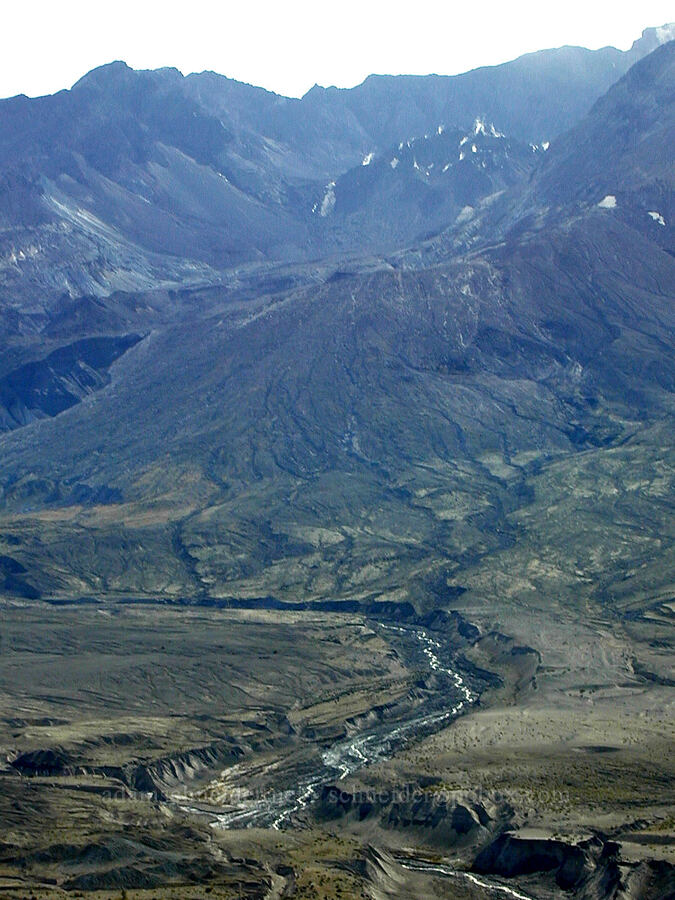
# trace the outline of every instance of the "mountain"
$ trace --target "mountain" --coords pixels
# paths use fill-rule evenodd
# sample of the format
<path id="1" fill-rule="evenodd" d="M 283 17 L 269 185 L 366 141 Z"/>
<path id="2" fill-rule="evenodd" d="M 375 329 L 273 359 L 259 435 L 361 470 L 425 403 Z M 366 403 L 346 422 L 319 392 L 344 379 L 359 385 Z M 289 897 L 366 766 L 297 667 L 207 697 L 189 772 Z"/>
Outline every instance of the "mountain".
<path id="1" fill-rule="evenodd" d="M 670 225 L 653 221 L 646 206 L 624 217 L 601 197 L 612 174 L 605 136 L 622 134 L 615 162 L 636 203 L 656 183 L 668 185 L 667 136 L 673 128 L 673 42 L 641 61 L 608 92 L 576 130 L 551 145 L 529 177 L 501 194 L 500 218 L 476 217 L 481 240 L 459 254 L 436 239 L 387 258 L 352 258 L 286 269 L 284 279 L 270 281 L 271 269 L 251 273 L 251 290 L 217 285 L 176 294 L 155 292 L 110 298 L 99 310 L 104 333 L 130 335 L 113 365 L 104 354 L 100 388 L 66 410 L 3 436 L 0 470 L 6 555 L 29 573 L 24 582 L 44 596 L 94 592 L 98 595 L 315 598 L 398 592 L 424 607 L 448 581 L 455 587 L 513 546 L 533 540 L 514 523 L 535 497 L 551 492 L 551 471 L 582 458 L 609 462 L 622 446 L 636 471 L 652 464 L 641 458 L 641 442 L 671 415 L 675 371 L 672 354 L 675 325 L 669 287 L 675 279 Z M 400 149 L 400 159 L 426 165 L 467 149 L 472 167 L 509 148 L 516 160 L 534 157 L 480 123 L 468 134 L 444 133 Z M 382 176 L 399 172 L 388 158 L 359 167 L 380 191 Z M 622 562 L 597 549 L 607 579 L 620 578 Z M 73 385 L 73 375 L 56 371 L 58 380 Z M 645 147 L 654 149 L 646 168 Z M 572 152 L 585 162 L 571 165 Z"/>
<path id="2" fill-rule="evenodd" d="M 174 69 L 137 73 L 118 61 L 89 73 L 69 91 L 32 100 L 20 95 L 0 103 L 0 316 L 11 331 L 31 330 L 50 317 L 52 307 L 64 298 L 107 297 L 116 292 L 182 288 L 217 283 L 224 272 L 240 265 L 314 259 L 347 245 L 369 250 L 418 237 L 428 212 L 434 228 L 458 212 L 456 204 L 438 200 L 444 190 L 402 192 L 400 221 L 410 218 L 410 225 L 383 235 L 364 226 L 364 220 L 379 215 L 377 206 L 357 217 L 337 239 L 310 212 L 321 192 L 372 153 L 376 156 L 439 129 L 468 131 L 478 116 L 515 142 L 542 144 L 577 122 L 590 106 L 636 59 L 673 33 L 670 26 L 646 32 L 627 54 L 609 47 L 597 52 L 574 48 L 544 51 L 501 65 L 450 77 L 373 76 L 353 90 L 314 89 L 300 100 L 288 99 L 208 72 L 184 77 Z M 494 181 L 482 179 L 485 191 L 511 183 L 514 174 L 503 173 Z M 469 192 L 472 206 L 481 184 Z"/>
<path id="3" fill-rule="evenodd" d="M 317 260 L 336 254 L 358 255 L 388 252 L 450 228 L 459 246 L 468 247 L 495 231 L 477 223 L 499 212 L 504 223 L 515 220 L 506 194 L 527 181 L 542 150 L 524 140 L 533 121 L 532 110 L 539 104 L 541 131 L 553 134 L 561 125 L 560 114 L 574 119 L 621 69 L 671 33 L 665 28 L 645 34 L 629 53 L 567 49 L 531 55 L 504 65 L 447 78 L 372 78 L 352 91 L 314 90 L 301 100 L 289 99 L 209 73 L 184 77 L 174 69 L 137 73 L 123 63 L 113 63 L 87 74 L 70 91 L 35 99 L 19 96 L 0 103 L 0 429 L 12 429 L 68 408 L 109 383 L 111 364 L 142 335 L 191 315 L 196 296 L 203 311 L 215 295 L 244 298 L 322 281 L 333 270 Z M 497 123 L 479 117 L 488 97 Z M 499 130 L 505 120 L 514 133 Z"/>
<path id="4" fill-rule="evenodd" d="M 506 64 L 476 69 L 457 76 L 400 76 L 372 75 L 354 89 L 323 88 L 316 85 L 300 100 L 289 99 L 241 84 L 210 72 L 190 75 L 186 80 L 188 92 L 205 108 L 218 116 L 233 115 L 241 127 L 263 134 L 304 158 L 303 170 L 308 174 L 307 159 L 314 159 L 313 174 L 326 179 L 356 163 L 369 152 L 382 153 L 391 145 L 435 131 L 439 124 L 451 129 L 468 128 L 477 116 L 496 123 L 500 130 L 521 141 L 539 143 L 553 138 L 575 124 L 604 92 L 640 58 L 675 36 L 675 25 L 647 29 L 626 53 L 610 47 L 595 51 L 569 46 L 525 55 Z"/>
<path id="5" fill-rule="evenodd" d="M 342 109 L 345 115 L 352 114 L 371 140 L 368 150 L 382 149 L 398 141 L 433 131 L 437 125 L 465 128 L 478 116 L 497 125 L 500 130 L 521 141 L 537 143 L 549 140 L 568 129 L 587 113 L 594 101 L 636 62 L 659 45 L 675 38 L 675 25 L 666 25 L 661 28 L 646 29 L 628 52 L 609 47 L 594 51 L 569 46 L 528 54 L 502 65 L 481 68 L 456 76 L 398 76 L 372 75 L 352 91 L 315 87 L 302 100 L 306 106 L 327 112 Z"/>

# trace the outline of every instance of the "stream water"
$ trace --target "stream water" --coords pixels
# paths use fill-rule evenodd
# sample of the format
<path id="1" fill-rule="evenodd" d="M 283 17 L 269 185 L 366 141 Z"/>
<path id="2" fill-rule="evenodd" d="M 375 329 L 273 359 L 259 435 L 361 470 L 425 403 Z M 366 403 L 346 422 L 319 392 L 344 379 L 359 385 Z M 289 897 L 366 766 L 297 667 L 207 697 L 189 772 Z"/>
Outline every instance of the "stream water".
<path id="1" fill-rule="evenodd" d="M 430 693 L 429 699 L 412 707 L 410 716 L 383 722 L 341 740 L 326 748 L 307 770 L 296 774 L 291 783 L 279 791 L 251 792 L 248 796 L 239 794 L 236 802 L 216 814 L 213 826 L 222 828 L 269 827 L 280 829 L 319 796 L 324 785 L 337 783 L 366 766 L 389 758 L 398 750 L 415 740 L 432 734 L 468 708 L 478 696 L 452 666 L 452 650 L 422 628 L 387 625 L 381 625 L 383 629 L 395 632 L 400 642 L 406 645 L 408 654 L 423 672 L 425 668 L 436 676 L 438 689 Z"/>
<path id="2" fill-rule="evenodd" d="M 508 886 L 468 872 L 457 870 L 450 866 L 442 863 L 431 863 L 419 860 L 399 859 L 399 863 L 403 868 L 413 871 L 459 880 L 463 880 L 484 889 L 494 896 L 498 896 L 520 900 L 536 900 L 532 895 L 524 893 Z"/>

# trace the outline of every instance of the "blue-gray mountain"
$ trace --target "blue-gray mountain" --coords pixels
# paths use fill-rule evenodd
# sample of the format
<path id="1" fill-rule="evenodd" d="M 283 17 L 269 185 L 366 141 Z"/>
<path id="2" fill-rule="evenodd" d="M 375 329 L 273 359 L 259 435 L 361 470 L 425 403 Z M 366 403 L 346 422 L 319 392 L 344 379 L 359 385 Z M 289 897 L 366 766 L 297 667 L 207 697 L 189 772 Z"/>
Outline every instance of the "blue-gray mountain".
<path id="1" fill-rule="evenodd" d="M 196 207 L 231 196 L 271 216 L 262 199 L 233 186 L 244 138 L 186 98 L 174 106 L 175 73 L 133 73 L 121 66 L 91 75 L 36 125 L 25 120 L 26 165 L 39 165 L 44 175 L 17 174 L 5 197 L 6 217 L 20 200 L 24 244 L 16 244 L 17 226 L 4 231 L 6 284 L 3 297 L 4 346 L 0 361 L 5 410 L 0 462 L 5 553 L 21 570 L 22 589 L 49 597 L 84 593 L 207 597 L 272 595 L 288 600 L 402 591 L 417 604 L 431 603 L 450 573 L 455 585 L 483 559 L 524 539 L 514 514 L 552 484 L 548 466 L 583 452 L 641 454 L 670 419 L 675 382 L 672 219 L 675 41 L 637 62 L 575 128 L 545 149 L 503 136 L 497 125 L 475 116 L 465 128 L 399 142 L 334 179 L 331 200 L 323 182 L 304 185 L 312 203 L 303 224 L 335 251 L 337 228 L 364 232 L 364 247 L 346 237 L 350 253 L 314 262 L 292 261 L 299 249 L 288 249 L 284 261 L 218 269 L 214 244 L 199 263 L 167 254 L 162 231 L 133 214 L 145 204 L 153 222 L 172 222 L 176 239 L 203 251 L 207 243 Z M 378 222 L 389 208 L 390 219 L 414 216 L 413 231 L 437 214 L 435 233 L 387 255 L 368 255 L 368 244 L 411 240 L 406 228 Z M 647 526 L 641 504 L 627 505 L 620 520 L 657 530 L 666 549 L 663 501 L 653 497 Z M 62 130 L 70 103 L 88 111 L 58 151 L 34 137 L 41 128 Z M 600 589 L 604 597 L 623 578 L 624 560 L 608 556 Z M 113 107 L 127 128 L 103 142 L 99 130 Z M 639 578 L 665 579 L 668 569 L 652 557 Z M 210 155 L 221 140 L 231 168 L 225 177 Z"/>
<path id="2" fill-rule="evenodd" d="M 438 129 L 469 131 L 478 117 L 515 143 L 542 145 L 579 121 L 598 97 L 650 48 L 674 34 L 670 26 L 649 31 L 626 53 L 610 48 L 594 51 L 568 47 L 525 56 L 513 62 L 452 77 L 372 77 L 351 91 L 313 88 L 302 100 L 288 99 L 209 73 L 183 78 L 177 71 L 135 72 L 120 62 L 87 74 L 72 90 L 35 100 L 21 96 L 0 102 L 0 289 L 3 298 L 0 313 L 10 326 L 26 316 L 40 317 L 58 298 L 214 283 L 236 263 L 315 258 L 343 246 L 368 250 L 411 240 L 451 220 L 463 206 L 476 204 L 476 194 L 507 186 L 526 168 L 517 150 L 511 166 L 502 154 L 499 172 L 494 168 L 464 189 L 457 170 L 447 176 L 454 198 L 446 204 L 443 185 L 382 185 L 380 197 L 351 198 L 363 206 L 362 213 L 328 230 L 311 211 L 330 185 L 369 154 L 377 156 Z M 393 200 L 399 225 L 377 230 L 372 221 Z"/>

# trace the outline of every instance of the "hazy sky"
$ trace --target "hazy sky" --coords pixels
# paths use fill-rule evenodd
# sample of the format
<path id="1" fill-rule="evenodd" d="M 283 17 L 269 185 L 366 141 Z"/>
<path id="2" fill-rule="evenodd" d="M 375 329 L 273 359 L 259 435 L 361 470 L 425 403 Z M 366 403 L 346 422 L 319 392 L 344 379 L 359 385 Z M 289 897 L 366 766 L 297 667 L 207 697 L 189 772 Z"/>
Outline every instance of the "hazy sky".
<path id="1" fill-rule="evenodd" d="M 626 50 L 644 27 L 663 24 L 673 19 L 673 0 L 624 4 L 591 0 L 566 0 L 560 3 L 507 0 L 409 0 L 405 3 L 345 0 L 341 3 L 301 0 L 214 2 L 183 0 L 180 4 L 167 0 L 119 0 L 100 4 L 92 0 L 28 0 L 3 5 L 0 36 L 0 96 L 50 93 L 73 84 L 85 71 L 118 58 L 138 69 L 173 65 L 185 73 L 209 69 L 286 94 L 300 96 L 314 84 L 354 86 L 370 73 L 454 74 L 477 66 L 502 62 L 525 52 L 569 43 L 595 48 L 610 44 Z"/>

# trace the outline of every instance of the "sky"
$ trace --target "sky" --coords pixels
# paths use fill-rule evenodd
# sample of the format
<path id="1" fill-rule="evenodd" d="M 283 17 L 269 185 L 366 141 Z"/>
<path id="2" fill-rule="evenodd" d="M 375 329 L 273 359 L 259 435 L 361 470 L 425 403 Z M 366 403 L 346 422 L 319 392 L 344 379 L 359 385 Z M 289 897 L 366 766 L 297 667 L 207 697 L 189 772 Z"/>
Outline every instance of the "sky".
<path id="1" fill-rule="evenodd" d="M 623 4 L 592 0 L 567 0 L 563 3 L 525 0 L 443 0 L 409 0 L 405 1 L 356 0 L 293 0 L 228 2 L 131 0 L 101 3 L 84 0 L 25 0 L 19 3 L 4 3 L 0 25 L 0 98 L 22 93 L 34 96 L 67 88 L 93 67 L 121 58 L 134 68 L 176 67 L 184 73 L 209 69 L 290 96 L 301 96 L 315 84 L 352 87 L 371 73 L 402 74 L 453 74 L 483 65 L 497 64 L 527 52 L 571 43 L 595 49 L 609 44 L 626 50 L 645 27 L 661 25 L 673 19 L 673 0 Z"/>

